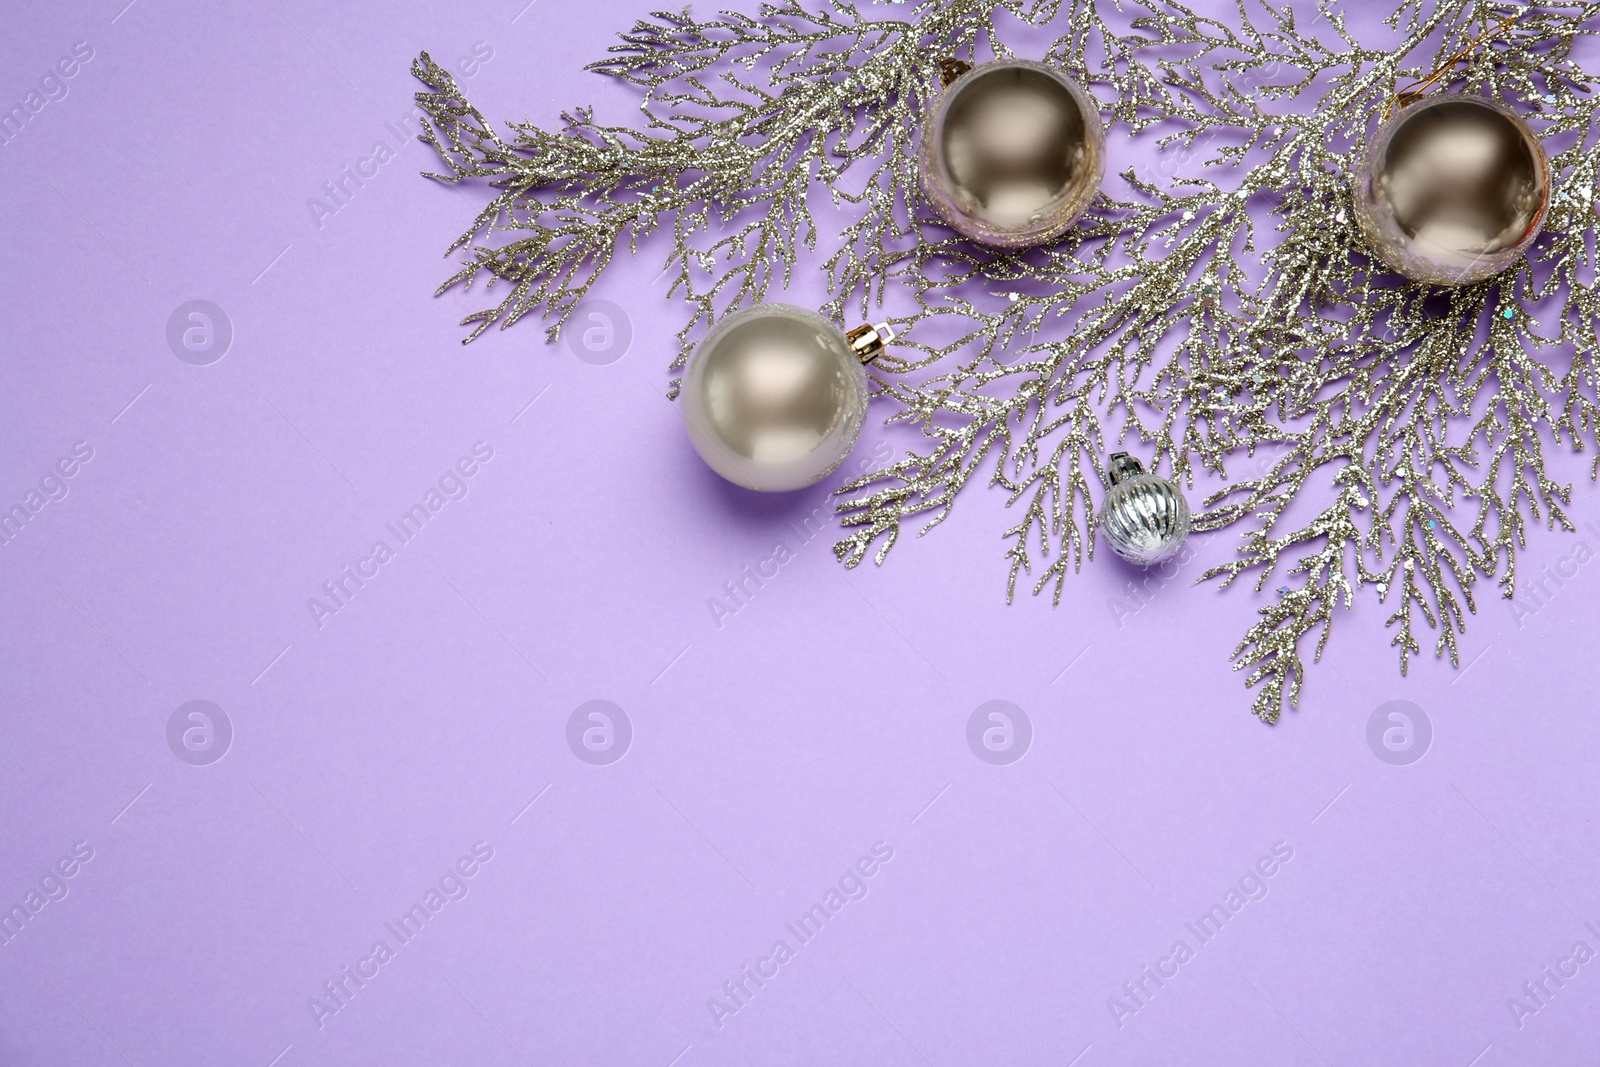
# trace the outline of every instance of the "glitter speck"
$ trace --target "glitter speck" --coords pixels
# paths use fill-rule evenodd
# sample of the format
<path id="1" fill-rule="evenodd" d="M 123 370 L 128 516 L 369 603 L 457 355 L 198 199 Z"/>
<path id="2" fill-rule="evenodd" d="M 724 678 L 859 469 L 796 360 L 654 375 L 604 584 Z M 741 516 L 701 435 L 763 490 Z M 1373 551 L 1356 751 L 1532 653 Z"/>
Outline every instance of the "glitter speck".
<path id="1" fill-rule="evenodd" d="M 1502 317 L 1507 320 L 1513 319 L 1515 317 L 1515 313 L 1514 309 L 1507 307 L 1502 312 Z"/>
<path id="2" fill-rule="evenodd" d="M 1013 292 L 1007 293 L 1007 299 L 1012 303 L 1017 303 L 1020 299 L 1020 294 Z"/>
<path id="3" fill-rule="evenodd" d="M 1276 590 L 1280 598 L 1287 596 L 1291 590 L 1286 586 L 1281 586 Z"/>
<path id="4" fill-rule="evenodd" d="M 1185 210 L 1181 216 L 1182 220 L 1186 222 L 1191 221 L 1195 218 L 1195 213 L 1191 210 Z"/>

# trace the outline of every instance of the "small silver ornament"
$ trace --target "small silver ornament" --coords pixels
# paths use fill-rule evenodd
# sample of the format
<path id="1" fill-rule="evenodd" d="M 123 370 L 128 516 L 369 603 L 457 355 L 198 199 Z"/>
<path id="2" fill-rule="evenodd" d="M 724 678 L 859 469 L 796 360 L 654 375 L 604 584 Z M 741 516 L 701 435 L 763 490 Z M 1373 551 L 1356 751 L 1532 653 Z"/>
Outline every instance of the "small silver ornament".
<path id="1" fill-rule="evenodd" d="M 690 356 L 683 387 L 684 414 L 694 446 L 711 469 L 735 484 L 767 493 L 811 486 L 837 468 L 855 445 L 867 408 L 868 384 L 863 365 L 875 358 L 895 335 L 887 325 L 857 327 L 846 334 L 816 312 L 784 304 L 764 304 L 722 319 Z"/>
<path id="2" fill-rule="evenodd" d="M 1151 566 L 1171 558 L 1180 551 L 1189 532 L 1191 517 L 1188 503 L 1174 481 L 1144 471 L 1138 460 L 1123 452 L 1111 454 L 1108 465 L 1109 488 L 1098 518 L 1106 542 L 1117 555 L 1134 564 Z"/>
<path id="3" fill-rule="evenodd" d="M 1480 97 L 1456 94 L 1412 95 L 1402 98 L 1405 104 L 1383 121 L 1368 142 L 1354 181 L 1355 208 L 1363 234 L 1386 265 L 1414 281 L 1443 285 L 1459 285 L 1481 280 L 1503 271 L 1519 259 L 1540 233 L 1552 195 L 1548 158 L 1537 136 L 1522 118 L 1503 105 Z"/>
<path id="4" fill-rule="evenodd" d="M 1018 59 L 993 62 L 974 67 L 951 59 L 942 64 L 946 87 L 925 118 L 918 156 L 919 181 L 925 196 L 943 221 L 968 238 L 994 247 L 1022 249 L 1058 238 L 1078 220 L 1097 195 L 1105 169 L 1104 132 L 1097 103 L 1058 69 Z"/>

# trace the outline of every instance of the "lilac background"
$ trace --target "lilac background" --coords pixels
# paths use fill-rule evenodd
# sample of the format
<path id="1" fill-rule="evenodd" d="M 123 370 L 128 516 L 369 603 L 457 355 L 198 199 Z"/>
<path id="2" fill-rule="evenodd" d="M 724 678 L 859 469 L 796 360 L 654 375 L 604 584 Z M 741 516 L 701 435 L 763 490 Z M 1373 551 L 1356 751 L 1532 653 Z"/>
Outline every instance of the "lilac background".
<path id="1" fill-rule="evenodd" d="M 1584 479 L 1574 501 L 1579 537 L 1539 537 L 1523 559 L 1525 578 L 1567 571 L 1520 620 L 1486 588 L 1457 673 L 1427 657 L 1400 679 L 1379 606 L 1364 597 L 1340 623 L 1298 711 L 1270 730 L 1256 721 L 1228 656 L 1260 598 L 1187 584 L 1232 538 L 1197 539 L 1196 559 L 1129 617 L 1110 608 L 1134 574 L 1104 555 L 1070 584 L 1065 603 L 1004 602 L 1000 496 L 975 486 L 936 537 L 904 540 L 886 568 L 845 572 L 794 528 L 827 494 L 752 500 L 700 466 L 661 391 L 681 307 L 664 299 L 658 246 L 618 265 L 599 292 L 632 320 L 632 349 L 610 366 L 586 364 L 528 324 L 460 348 L 457 321 L 480 297 L 428 297 L 481 191 L 448 192 L 418 177 L 431 153 L 390 128 L 411 115 L 409 60 L 422 47 L 453 67 L 480 41 L 494 54 L 463 82 L 486 115 L 546 121 L 577 102 L 628 122 L 635 96 L 580 70 L 651 4 L 506 1 L 352 9 L 297 0 L 12 3 L 0 39 L 0 105 L 18 103 L 78 40 L 95 54 L 0 153 L 0 224 L 7 256 L 0 506 L 16 504 L 80 440 L 94 456 L 0 553 L 5 624 L 0 906 L 10 909 L 79 841 L 94 855 L 0 950 L 0 1064 L 920 1064 L 1572 1064 L 1600 1062 L 1600 962 L 1590 961 L 1519 1028 L 1507 1001 L 1599 929 L 1594 616 L 1600 499 Z M 592 698 L 617 702 L 634 728 L 625 759 L 591 767 L 567 747 L 568 716 Z M 192 367 L 167 346 L 168 316 L 194 297 L 221 305 L 235 334 L 220 362 Z M 235 731 L 225 759 L 193 767 L 168 749 L 167 719 L 192 698 L 219 704 Z M 1032 721 L 1032 748 L 1009 767 L 979 761 L 965 739 L 975 708 L 1013 700 Z M 1424 759 L 1395 767 L 1368 747 L 1368 718 L 1388 700 L 1410 700 L 1433 724 Z M 384 530 L 480 440 L 494 455 L 409 544 Z M 481 840 L 494 855 L 407 945 L 385 930 Z M 807 945 L 786 929 L 881 840 L 894 854 Z M 306 600 L 383 537 L 397 553 L 320 629 Z M 1187 929 L 1281 841 L 1294 853 L 1207 944 Z M 706 1003 L 781 938 L 796 954 L 718 1030 Z M 796 555 L 719 629 L 706 604 L 781 541 Z M 395 956 L 319 1027 L 307 1002 L 382 939 Z M 1107 1002 L 1181 940 L 1194 956 L 1120 1027 Z M 307 203 L 382 141 L 396 155 L 319 225 Z M 872 426 L 857 456 L 888 455 L 909 439 Z M 809 276 L 791 299 L 816 304 L 822 292 Z"/>

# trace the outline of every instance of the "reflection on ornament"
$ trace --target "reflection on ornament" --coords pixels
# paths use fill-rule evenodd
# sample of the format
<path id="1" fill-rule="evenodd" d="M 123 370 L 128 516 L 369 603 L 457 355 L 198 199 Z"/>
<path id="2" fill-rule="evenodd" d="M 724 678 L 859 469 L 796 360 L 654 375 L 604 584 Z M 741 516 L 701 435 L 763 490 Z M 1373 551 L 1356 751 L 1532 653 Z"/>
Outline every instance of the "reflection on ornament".
<path id="1" fill-rule="evenodd" d="M 949 83 L 924 122 L 918 160 L 921 189 L 941 218 L 964 236 L 995 247 L 1018 248 L 1039 244 L 1060 236 L 1082 215 L 1098 192 L 1104 169 L 1104 134 L 1097 104 L 1073 82 L 1049 66 L 1025 61 L 999 61 L 963 71 L 965 64 L 953 63 L 945 68 Z"/>
<path id="2" fill-rule="evenodd" d="M 1107 543 L 1118 556 L 1134 564 L 1149 566 L 1168 560 L 1179 552 L 1189 532 L 1191 514 L 1186 500 L 1174 481 L 1144 471 L 1141 464 L 1127 453 L 1117 452 L 1109 457 L 1108 474 L 1110 486 L 1098 517 L 1098 522 Z"/>
<path id="3" fill-rule="evenodd" d="M 1419 98 L 1384 121 L 1369 142 L 1355 179 L 1355 202 L 1362 231 L 1384 263 L 1414 281 L 1448 285 L 1465 284 L 1495 275 L 1515 263 L 1539 234 L 1550 200 L 1551 183 L 1547 155 L 1535 134 L 1518 115 L 1497 103 L 1470 96 L 1447 94 Z"/>
<path id="4" fill-rule="evenodd" d="M 693 444 L 710 467 L 729 481 L 758 491 L 785 491 L 812 485 L 836 468 L 853 448 L 864 418 L 868 392 L 863 364 L 875 358 L 895 335 L 887 325 L 859 327 L 845 334 L 817 313 L 788 305 L 768 304 L 730 316 L 717 325 L 690 357 L 683 388 L 684 411 Z"/>

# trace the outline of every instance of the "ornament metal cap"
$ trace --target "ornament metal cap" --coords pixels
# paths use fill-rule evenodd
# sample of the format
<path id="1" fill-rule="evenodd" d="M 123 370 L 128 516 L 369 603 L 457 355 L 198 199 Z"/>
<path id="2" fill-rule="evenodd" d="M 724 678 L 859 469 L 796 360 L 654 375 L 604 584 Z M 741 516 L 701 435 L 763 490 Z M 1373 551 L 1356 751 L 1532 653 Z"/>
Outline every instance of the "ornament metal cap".
<path id="1" fill-rule="evenodd" d="M 1125 452 L 1115 452 L 1108 458 L 1108 478 L 1111 486 L 1115 486 L 1128 478 L 1135 477 L 1144 473 L 1144 469 L 1138 459 Z"/>
<path id="2" fill-rule="evenodd" d="M 972 65 L 966 61 L 951 57 L 939 60 L 939 67 L 942 84 L 947 87 L 972 69 Z"/>
<path id="3" fill-rule="evenodd" d="M 1475 49 L 1504 33 L 1516 20 L 1528 13 L 1529 8 L 1524 4 L 1512 10 L 1510 14 L 1494 27 L 1486 30 L 1452 55 L 1440 62 L 1430 74 L 1402 90 L 1397 90 L 1383 111 L 1382 117 L 1385 121 L 1397 110 L 1403 109 L 1424 98 L 1429 90 L 1447 78 L 1458 62 L 1468 57 Z"/>
<path id="4" fill-rule="evenodd" d="M 887 344 L 892 342 L 896 335 L 893 329 L 886 323 L 858 326 L 846 332 L 846 338 L 852 351 L 862 364 L 869 364 L 882 354 Z"/>

